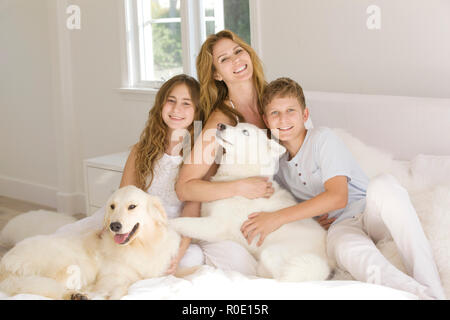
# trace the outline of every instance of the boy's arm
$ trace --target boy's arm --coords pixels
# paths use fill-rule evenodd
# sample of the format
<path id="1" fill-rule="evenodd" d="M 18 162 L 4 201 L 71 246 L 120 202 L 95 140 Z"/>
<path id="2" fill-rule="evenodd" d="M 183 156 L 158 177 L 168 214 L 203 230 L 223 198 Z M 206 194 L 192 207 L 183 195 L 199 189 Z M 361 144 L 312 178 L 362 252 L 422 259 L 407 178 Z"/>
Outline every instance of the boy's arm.
<path id="1" fill-rule="evenodd" d="M 303 219 L 310 218 L 326 213 L 346 207 L 348 199 L 348 182 L 346 176 L 335 176 L 324 183 L 325 191 L 311 199 L 300 203 L 296 205 L 272 212 L 257 212 L 250 215 L 248 220 L 242 225 L 241 230 L 250 245 L 255 236 L 260 234 L 260 238 L 257 245 L 260 246 L 267 235 L 276 230 L 284 224 Z"/>
<path id="2" fill-rule="evenodd" d="M 311 218 L 326 213 L 347 207 L 348 195 L 348 184 L 346 176 L 337 176 L 327 180 L 324 184 L 325 191 L 313 198 L 309 200 L 302 202 L 297 205 L 277 211 L 280 215 L 280 218 L 283 224 L 307 218 Z"/>

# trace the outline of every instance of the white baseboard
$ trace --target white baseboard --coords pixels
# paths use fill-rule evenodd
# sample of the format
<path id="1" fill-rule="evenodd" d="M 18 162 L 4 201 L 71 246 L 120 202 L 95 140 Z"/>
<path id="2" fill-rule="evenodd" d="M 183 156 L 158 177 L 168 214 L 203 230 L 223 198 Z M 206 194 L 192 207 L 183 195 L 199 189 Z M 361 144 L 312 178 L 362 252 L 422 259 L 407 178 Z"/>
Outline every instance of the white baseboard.
<path id="1" fill-rule="evenodd" d="M 85 195 L 82 193 L 64 193 L 60 192 L 54 187 L 49 186 L 4 176 L 0 176 L 0 195 L 45 206 L 57 209 L 58 212 L 62 212 L 70 214 L 81 213 L 86 213 L 85 202 Z"/>

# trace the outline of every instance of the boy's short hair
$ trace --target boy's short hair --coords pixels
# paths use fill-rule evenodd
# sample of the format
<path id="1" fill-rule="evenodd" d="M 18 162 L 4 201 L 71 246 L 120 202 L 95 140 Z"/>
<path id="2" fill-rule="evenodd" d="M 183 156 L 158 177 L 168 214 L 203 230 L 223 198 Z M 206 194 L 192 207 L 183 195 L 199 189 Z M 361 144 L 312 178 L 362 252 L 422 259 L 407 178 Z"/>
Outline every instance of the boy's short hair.
<path id="1" fill-rule="evenodd" d="M 273 99 L 277 97 L 279 98 L 292 97 L 297 99 L 303 111 L 305 110 L 306 104 L 304 95 L 303 90 L 299 84 L 295 81 L 291 79 L 286 77 L 282 77 L 275 80 L 269 83 L 264 89 L 261 101 L 262 107 L 262 112 L 265 113 L 266 107 Z"/>

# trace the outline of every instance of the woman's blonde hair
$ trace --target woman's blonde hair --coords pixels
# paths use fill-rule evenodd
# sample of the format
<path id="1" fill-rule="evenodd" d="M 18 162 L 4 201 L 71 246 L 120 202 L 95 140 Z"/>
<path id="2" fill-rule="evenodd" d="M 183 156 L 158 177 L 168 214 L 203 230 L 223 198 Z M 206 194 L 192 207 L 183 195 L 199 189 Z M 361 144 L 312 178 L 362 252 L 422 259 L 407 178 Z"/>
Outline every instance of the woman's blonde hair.
<path id="1" fill-rule="evenodd" d="M 210 35 L 203 44 L 196 61 L 197 71 L 200 84 L 200 107 L 203 111 L 206 121 L 215 109 L 222 111 L 230 120 L 236 124 L 236 115 L 240 121 L 244 121 L 243 116 L 236 110 L 223 103 L 228 97 L 228 89 L 225 83 L 214 79 L 214 75 L 216 71 L 213 62 L 213 47 L 220 39 L 230 39 L 247 51 L 250 56 L 253 66 L 253 82 L 256 90 L 258 101 L 258 109 L 262 115 L 261 100 L 262 95 L 266 82 L 261 61 L 254 50 L 238 36 L 231 31 L 227 30 L 223 30 L 215 34 Z"/>
<path id="2" fill-rule="evenodd" d="M 177 85 L 184 84 L 187 86 L 195 109 L 194 120 L 204 121 L 204 116 L 202 111 L 199 107 L 199 102 L 200 88 L 197 80 L 185 74 L 181 74 L 173 77 L 163 84 L 156 95 L 154 104 L 149 112 L 149 116 L 144 129 L 136 146 L 136 157 L 135 162 L 137 186 L 145 191 L 149 188 L 153 180 L 155 163 L 162 157 L 167 145 L 169 137 L 167 135 L 168 131 L 168 127 L 162 119 L 162 110 L 171 92 Z M 194 122 L 187 128 L 190 134 L 191 148 L 193 144 Z M 147 177 L 151 178 L 147 183 Z"/>

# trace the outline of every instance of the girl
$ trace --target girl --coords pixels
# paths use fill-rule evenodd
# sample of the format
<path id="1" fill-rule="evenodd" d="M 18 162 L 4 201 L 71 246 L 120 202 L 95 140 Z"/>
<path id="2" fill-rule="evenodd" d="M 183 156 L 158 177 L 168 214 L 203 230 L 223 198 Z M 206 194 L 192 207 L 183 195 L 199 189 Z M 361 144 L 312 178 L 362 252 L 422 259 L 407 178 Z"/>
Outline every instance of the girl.
<path id="1" fill-rule="evenodd" d="M 192 142 L 193 130 L 193 120 L 202 120 L 202 110 L 197 107 L 199 103 L 199 85 L 195 78 L 182 74 L 172 78 L 162 85 L 156 96 L 154 106 L 150 111 L 148 120 L 139 141 L 132 149 L 125 166 L 120 186 L 134 185 L 151 194 L 159 197 L 166 211 L 168 218 L 174 218 L 179 216 L 183 208 L 183 204 L 177 197 L 174 190 L 175 179 L 178 173 L 178 169 L 183 159 L 182 155 L 187 140 Z M 182 265 L 186 267 L 203 263 L 203 255 L 199 245 L 190 245 L 190 238 L 183 237 L 180 246 L 179 254 L 174 259 L 166 273 L 171 274 L 175 272 L 179 262 L 184 257 Z M 190 210 L 184 210 L 181 216 L 191 216 Z"/>
<path id="2" fill-rule="evenodd" d="M 193 127 L 193 120 L 203 120 L 203 111 L 197 107 L 199 103 L 199 83 L 192 77 L 182 74 L 173 77 L 162 85 L 156 96 L 154 106 L 150 111 L 148 119 L 139 141 L 132 149 L 127 160 L 119 187 L 134 185 L 160 198 L 169 218 L 184 216 L 191 216 L 191 211 L 183 209 L 183 204 L 177 197 L 174 190 L 175 179 L 180 165 L 183 159 L 182 154 L 187 141 L 192 141 Z M 184 257 L 182 265 L 186 267 L 202 264 L 204 260 L 202 251 L 198 245 L 190 245 L 190 238 L 182 238 L 179 253 L 174 259 L 167 273 L 174 273 L 180 260 Z M 101 228 L 103 224 L 104 207 L 93 215 L 70 225 L 61 228 L 56 232 L 79 232 L 88 229 Z"/>

